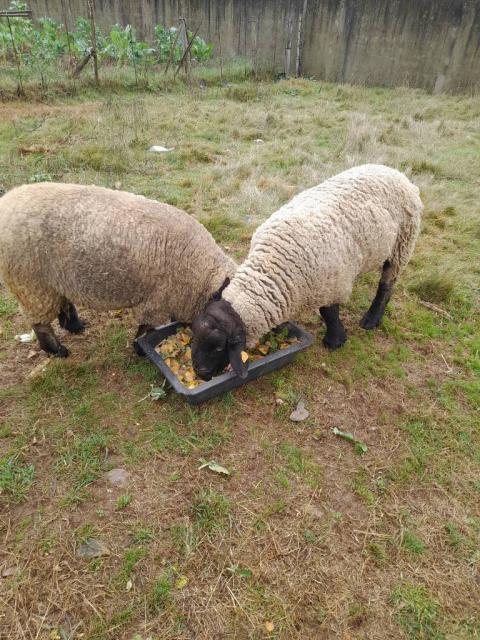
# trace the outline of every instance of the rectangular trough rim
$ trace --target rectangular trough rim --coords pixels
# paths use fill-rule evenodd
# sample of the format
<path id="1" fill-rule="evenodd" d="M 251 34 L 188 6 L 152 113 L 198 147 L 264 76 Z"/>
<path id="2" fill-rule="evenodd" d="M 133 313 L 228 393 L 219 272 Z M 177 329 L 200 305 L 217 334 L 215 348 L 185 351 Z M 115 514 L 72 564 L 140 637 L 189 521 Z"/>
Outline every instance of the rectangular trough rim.
<path id="1" fill-rule="evenodd" d="M 137 338 L 136 342 L 152 363 L 156 366 L 178 394 L 185 396 L 186 400 L 195 399 L 206 394 L 212 389 L 219 388 L 224 383 L 239 377 L 233 372 L 223 373 L 209 381 L 205 381 L 200 386 L 190 390 L 182 384 L 157 352 L 151 342 L 152 336 L 167 329 L 173 329 L 168 335 L 172 335 L 177 328 L 188 326 L 187 323 L 173 322 L 158 327 L 149 334 Z M 286 326 L 298 333 L 299 342 L 286 348 L 265 356 L 260 360 L 249 363 L 247 377 L 239 383 L 238 387 L 259 378 L 250 375 L 263 368 L 268 363 L 280 360 L 287 360 L 289 356 L 304 350 L 314 342 L 314 336 L 293 322 L 286 322 Z M 227 392 L 220 389 L 218 395 Z"/>

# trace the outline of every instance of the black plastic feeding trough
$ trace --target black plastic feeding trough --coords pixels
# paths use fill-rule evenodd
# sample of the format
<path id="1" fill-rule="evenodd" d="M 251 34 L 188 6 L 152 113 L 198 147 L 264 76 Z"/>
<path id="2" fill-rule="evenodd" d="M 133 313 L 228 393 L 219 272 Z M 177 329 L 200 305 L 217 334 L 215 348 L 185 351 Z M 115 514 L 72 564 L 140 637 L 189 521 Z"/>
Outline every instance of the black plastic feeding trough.
<path id="1" fill-rule="evenodd" d="M 181 322 L 174 322 L 160 327 L 137 339 L 136 343 L 144 354 L 159 370 L 176 392 L 184 396 L 187 402 L 193 405 L 197 405 L 229 391 L 251 381 L 256 379 L 265 374 L 283 367 L 294 359 L 295 354 L 309 347 L 314 340 L 313 336 L 294 323 L 285 323 L 288 330 L 288 336 L 297 338 L 297 342 L 283 349 L 276 351 L 248 364 L 248 374 L 245 379 L 241 379 L 233 372 L 227 372 L 201 384 L 197 388 L 190 389 L 182 384 L 164 361 L 161 355 L 156 352 L 155 348 L 158 344 L 184 326 Z"/>

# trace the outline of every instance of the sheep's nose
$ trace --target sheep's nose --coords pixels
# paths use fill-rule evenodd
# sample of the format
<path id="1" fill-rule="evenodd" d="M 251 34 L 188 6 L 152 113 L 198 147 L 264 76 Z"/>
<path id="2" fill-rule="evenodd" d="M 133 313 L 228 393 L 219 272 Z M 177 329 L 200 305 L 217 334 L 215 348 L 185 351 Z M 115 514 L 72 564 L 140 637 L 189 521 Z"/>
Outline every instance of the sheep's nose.
<path id="1" fill-rule="evenodd" d="M 210 380 L 212 377 L 212 372 L 205 368 L 201 367 L 196 367 L 194 366 L 195 373 L 204 380 Z"/>

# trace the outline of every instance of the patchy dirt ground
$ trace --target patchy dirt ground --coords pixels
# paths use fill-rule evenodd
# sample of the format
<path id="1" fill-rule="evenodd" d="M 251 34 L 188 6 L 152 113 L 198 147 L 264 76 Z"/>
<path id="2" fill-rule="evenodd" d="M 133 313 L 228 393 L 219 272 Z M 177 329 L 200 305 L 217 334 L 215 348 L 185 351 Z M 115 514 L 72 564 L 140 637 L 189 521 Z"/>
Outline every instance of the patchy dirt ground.
<path id="1" fill-rule="evenodd" d="M 343 315 L 350 339 L 342 350 L 330 354 L 321 345 L 322 326 L 317 318 L 299 318 L 319 339 L 290 366 L 196 409 L 171 394 L 155 402 L 147 394 L 160 380 L 152 367 L 129 348 L 135 330 L 129 312 L 101 314 L 81 309 L 88 326 L 85 336 L 61 335 L 72 357 L 60 362 L 37 354 L 37 345 L 16 343 L 14 335 L 29 330 L 8 294 L 0 289 L 0 638 L 56 640 L 237 639 L 386 639 L 463 640 L 479 638 L 480 494 L 478 263 L 478 160 L 470 151 L 480 140 L 478 101 L 470 98 L 429 96 L 417 91 L 362 89 L 296 81 L 269 85 L 238 85 L 237 93 L 212 87 L 201 99 L 179 91 L 163 95 L 97 96 L 86 102 L 79 98 L 48 105 L 0 105 L 0 160 L 5 188 L 39 177 L 115 185 L 166 200 L 195 213 L 234 256 L 244 255 L 251 230 L 289 195 L 342 168 L 374 158 L 404 169 L 420 184 L 426 207 L 424 231 L 415 256 L 394 298 L 382 329 L 367 335 L 357 324 L 376 287 L 376 276 L 362 280 Z M 333 426 L 352 433 L 369 448 L 364 455 L 332 433 Z M 145 155 L 148 142 L 177 146 L 175 154 L 161 159 Z M 294 424 L 288 417 L 301 398 L 311 415 L 305 422 Z M 199 468 L 202 460 L 214 460 L 229 469 L 229 477 Z M 25 156 L 19 148 L 40 143 L 57 151 Z M 117 467 L 128 472 L 124 485 L 111 484 L 106 474 Z M 81 557 L 92 540 L 102 544 L 103 556 Z M 46 369 L 31 377 L 42 361 Z"/>

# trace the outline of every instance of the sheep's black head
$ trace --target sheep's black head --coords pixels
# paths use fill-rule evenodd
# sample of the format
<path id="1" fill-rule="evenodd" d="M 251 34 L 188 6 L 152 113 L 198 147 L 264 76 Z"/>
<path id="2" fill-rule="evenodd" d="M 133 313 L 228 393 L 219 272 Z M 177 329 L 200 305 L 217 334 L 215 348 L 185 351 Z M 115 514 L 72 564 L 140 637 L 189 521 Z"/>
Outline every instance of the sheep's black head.
<path id="1" fill-rule="evenodd" d="M 204 309 L 194 320 L 192 324 L 193 337 L 192 342 L 192 359 L 194 369 L 197 375 L 206 380 L 210 379 L 221 372 L 230 363 L 236 374 L 243 379 L 247 376 L 247 366 L 242 362 L 241 352 L 245 350 L 246 338 L 246 333 L 244 324 L 229 302 L 221 299 L 222 289 L 213 296 Z"/>

